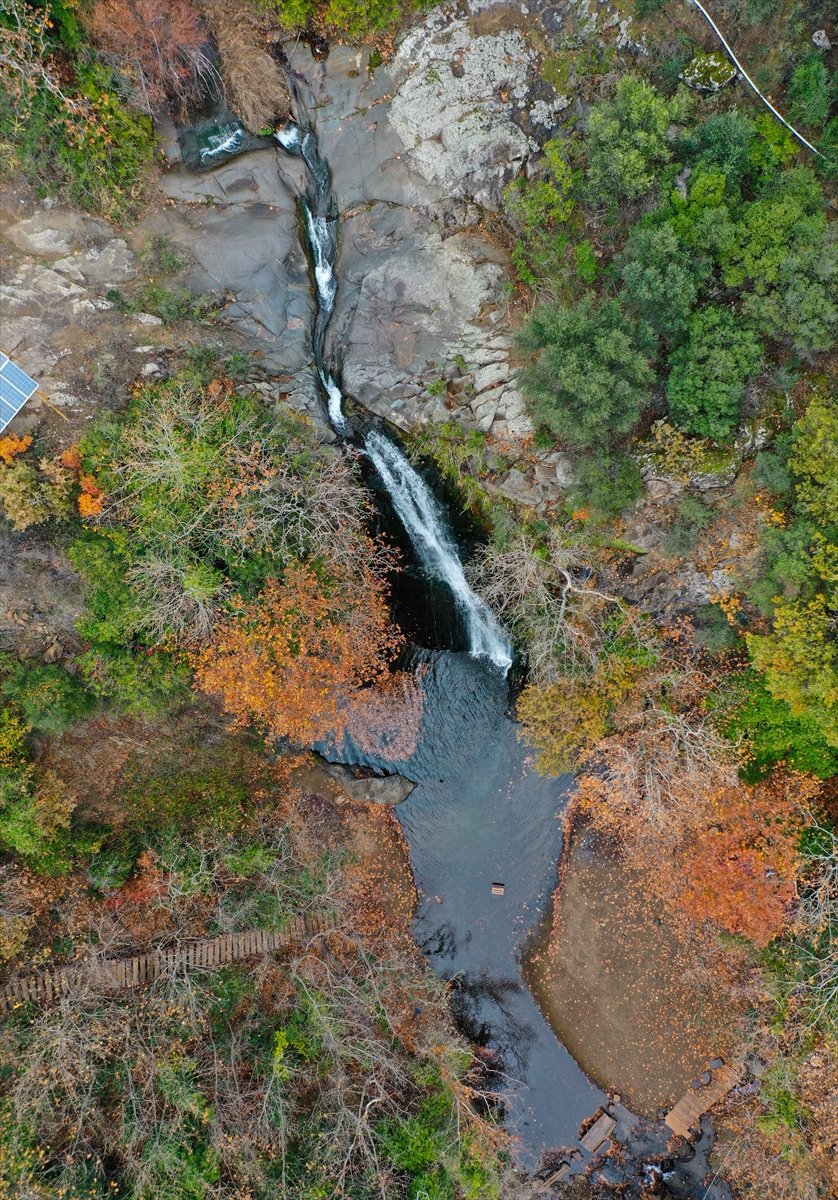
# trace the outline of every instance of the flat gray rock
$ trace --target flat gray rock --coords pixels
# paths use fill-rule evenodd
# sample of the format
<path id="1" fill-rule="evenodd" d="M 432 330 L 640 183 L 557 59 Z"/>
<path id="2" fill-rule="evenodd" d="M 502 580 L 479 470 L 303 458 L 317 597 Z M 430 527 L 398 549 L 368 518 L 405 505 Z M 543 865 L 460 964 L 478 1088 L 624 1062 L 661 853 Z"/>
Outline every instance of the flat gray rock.
<path id="1" fill-rule="evenodd" d="M 485 240 L 456 234 L 447 238 L 436 224 L 417 211 L 380 205 L 344 220 L 337 267 L 340 284 L 337 304 L 329 332 L 328 351 L 343 363 L 344 388 L 366 406 L 381 398 L 392 401 L 420 392 L 424 379 L 435 379 L 446 357 L 448 344 L 479 314 L 482 305 L 498 300 L 504 273 L 494 249 Z"/>
<path id="2" fill-rule="evenodd" d="M 315 311 L 307 264 L 300 239 L 295 200 L 284 184 L 281 192 L 278 187 L 273 199 L 283 199 L 283 206 L 253 203 L 195 209 L 168 209 L 148 217 L 143 228 L 158 235 L 167 236 L 190 252 L 196 263 L 181 281 L 196 294 L 215 293 L 230 297 L 224 311 L 230 325 L 261 344 L 273 368 L 296 372 L 306 366 L 310 357 L 310 331 Z M 222 170 L 235 168 L 235 161 Z"/>
<path id="3" fill-rule="evenodd" d="M 404 801 L 414 789 L 416 784 L 402 775 L 398 775 L 359 777 L 349 768 L 341 764 L 323 762 L 323 769 L 353 802 L 395 805 Z"/>

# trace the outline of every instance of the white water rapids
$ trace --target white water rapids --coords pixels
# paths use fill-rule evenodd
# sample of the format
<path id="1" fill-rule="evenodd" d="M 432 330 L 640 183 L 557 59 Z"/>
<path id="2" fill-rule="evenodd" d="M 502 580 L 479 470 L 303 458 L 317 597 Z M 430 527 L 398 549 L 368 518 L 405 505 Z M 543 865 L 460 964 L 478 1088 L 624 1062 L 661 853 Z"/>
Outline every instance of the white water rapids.
<path id="1" fill-rule="evenodd" d="M 473 592 L 466 579 L 456 546 L 446 530 L 443 512 L 427 485 L 398 447 L 382 434 L 372 429 L 365 438 L 364 448 L 385 487 L 426 572 L 449 587 L 466 622 L 471 656 L 486 658 L 505 674 L 512 663 L 511 648 L 502 628 L 487 605 Z M 311 254 L 318 306 L 314 337 L 315 360 L 321 382 L 326 394 L 330 421 L 337 432 L 345 436 L 351 431 L 343 412 L 341 390 L 322 360 L 322 342 L 325 328 L 334 308 L 337 289 L 334 267 L 337 251 L 337 218 L 329 215 L 331 192 L 329 169 L 319 154 L 314 133 L 292 124 L 276 132 L 277 141 L 290 153 L 298 153 L 307 164 L 313 188 L 302 202 L 304 230 Z"/>
<path id="2" fill-rule="evenodd" d="M 439 505 L 425 482 L 394 443 L 373 429 L 365 438 L 365 449 L 391 497 L 395 509 L 410 537 L 420 561 L 429 574 L 448 583 L 467 622 L 471 655 L 485 657 L 506 673 L 512 662 L 509 645 L 498 622 L 489 608 L 468 585 L 456 547 L 446 533 Z"/>

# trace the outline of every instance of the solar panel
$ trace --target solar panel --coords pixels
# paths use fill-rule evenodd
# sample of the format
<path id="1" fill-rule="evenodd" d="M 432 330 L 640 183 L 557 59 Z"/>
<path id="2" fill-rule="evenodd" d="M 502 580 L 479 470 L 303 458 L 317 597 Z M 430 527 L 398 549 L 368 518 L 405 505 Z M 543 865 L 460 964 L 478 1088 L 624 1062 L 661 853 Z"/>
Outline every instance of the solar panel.
<path id="1" fill-rule="evenodd" d="M 0 434 L 36 391 L 39 385 L 11 361 L 8 355 L 0 351 Z"/>

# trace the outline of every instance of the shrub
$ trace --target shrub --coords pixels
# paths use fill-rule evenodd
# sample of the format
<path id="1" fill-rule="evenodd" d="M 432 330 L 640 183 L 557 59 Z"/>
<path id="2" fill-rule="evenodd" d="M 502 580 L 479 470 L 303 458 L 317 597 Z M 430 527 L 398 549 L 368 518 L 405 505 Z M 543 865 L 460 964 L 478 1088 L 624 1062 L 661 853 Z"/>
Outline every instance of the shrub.
<path id="1" fill-rule="evenodd" d="M 793 448 L 787 463 L 795 479 L 796 508 L 803 515 L 770 539 L 784 546 L 791 542 L 787 571 L 776 552 L 768 574 L 786 593 L 774 596 L 774 628 L 772 636 L 748 635 L 748 647 L 755 665 L 765 673 L 766 686 L 773 699 L 787 703 L 793 717 L 811 719 L 831 746 L 838 746 L 838 647 L 834 635 L 838 601 L 838 539 L 836 533 L 838 486 L 838 409 L 820 394 L 814 396 L 805 414 L 793 431 Z"/>
<path id="2" fill-rule="evenodd" d="M 262 0 L 264 7 L 271 9 L 276 15 L 281 25 L 285 28 L 305 28 L 309 25 L 311 16 L 314 10 L 313 0 Z"/>
<path id="3" fill-rule="evenodd" d="M 518 234 L 512 256 L 519 279 L 531 287 L 543 281 L 559 280 L 566 273 L 568 237 L 560 232 L 560 228 L 569 218 L 573 209 L 572 193 L 573 177 L 565 157 L 563 145 L 557 138 L 544 144 L 543 177 L 529 180 L 521 176 L 504 190 L 504 203 L 507 216 Z"/>
<path id="4" fill-rule="evenodd" d="M 627 75 L 620 78 L 614 101 L 595 106 L 588 117 L 586 147 L 588 159 L 588 181 L 594 197 L 600 202 L 613 203 L 621 198 L 636 199 L 650 191 L 656 182 L 661 168 L 671 161 L 672 151 L 666 134 L 673 121 L 685 114 L 687 100 L 681 91 L 669 102 L 653 88 L 640 79 Z"/>
<path id="5" fill-rule="evenodd" d="M 206 639 L 234 584 L 252 593 L 293 556 L 353 553 L 362 545 L 363 504 L 350 467 L 341 455 L 318 452 L 309 427 L 294 417 L 279 419 L 251 398 L 234 395 L 229 381 L 215 380 L 206 385 L 195 371 L 162 384 L 151 385 L 135 395 L 120 425 L 104 419 L 81 444 L 86 463 L 101 477 L 112 500 L 111 514 L 123 524 L 119 537 L 97 541 L 97 554 L 105 554 L 122 611 L 135 633 L 142 631 L 152 646 L 170 637 L 184 644 Z"/>
<path id="6" fill-rule="evenodd" d="M 777 272 L 776 286 L 766 294 L 746 295 L 743 300 L 743 312 L 753 317 L 762 331 L 779 341 L 790 341 L 798 352 L 806 356 L 831 349 L 838 338 L 838 226 L 835 222 L 828 224 L 818 217 L 801 222 Z"/>
<path id="7" fill-rule="evenodd" d="M 657 333 L 672 341 L 684 328 L 697 297 L 700 282 L 709 272 L 709 264 L 690 253 L 678 238 L 671 222 L 666 222 L 656 228 L 647 228 L 639 224 L 632 229 L 625 250 L 616 263 L 617 272 L 624 284 L 623 301 L 629 303 L 637 317 L 648 322 Z"/>
<path id="8" fill-rule="evenodd" d="M 633 459 L 626 455 L 616 454 L 601 454 L 594 456 L 582 456 L 577 464 L 577 483 L 570 497 L 571 504 L 576 508 L 584 508 L 591 514 L 606 519 L 614 518 L 633 503 L 644 490 L 639 467 Z"/>
<path id="9" fill-rule="evenodd" d="M 703 531 L 707 529 L 712 519 L 711 509 L 697 496 L 688 492 L 679 498 L 676 518 L 671 526 L 666 545 L 666 552 L 673 555 L 686 555 L 693 549 Z"/>
<path id="10" fill-rule="evenodd" d="M 0 685 L 0 694 L 14 703 L 28 725 L 51 734 L 57 734 L 67 729 L 78 720 L 89 714 L 95 703 L 94 698 L 86 691 L 81 682 L 57 665 L 33 667 L 21 662 Z"/>
<path id="11" fill-rule="evenodd" d="M 760 541 L 763 557 L 759 576 L 750 586 L 748 596 L 764 616 L 773 617 L 777 597 L 810 599 L 817 593 L 817 577 L 812 566 L 811 553 L 817 529 L 813 522 L 803 519 L 793 519 L 785 526 L 765 522 L 760 532 Z"/>
<path id="12" fill-rule="evenodd" d="M 762 196 L 744 206 L 740 220 L 736 223 L 731 243 L 720 256 L 726 287 L 738 288 L 750 282 L 759 294 L 767 291 L 770 285 L 776 284 L 782 265 L 791 250 L 803 250 L 817 231 L 826 227 L 823 213 L 824 198 L 820 186 L 811 171 L 801 166 L 784 173 Z M 815 224 L 803 218 L 816 218 Z"/>
<path id="13" fill-rule="evenodd" d="M 126 580 L 129 564 L 124 533 L 105 536 L 87 531 L 70 545 L 68 556 L 85 583 L 86 608 L 77 628 L 89 646 L 78 660 L 93 695 L 108 699 L 125 712 L 146 716 L 166 713 L 187 699 L 190 674 L 185 663 L 173 654 L 146 644 L 143 639 L 143 623 L 141 610 Z"/>
<path id="14" fill-rule="evenodd" d="M 1 455 L 5 460 L 0 465 L 0 499 L 6 517 L 15 529 L 22 531 L 34 525 L 42 524 L 52 519 L 68 519 L 74 512 L 75 479 L 73 472 L 62 464 L 60 457 L 50 460 L 43 457 L 37 467 L 30 461 L 25 461 L 22 455 L 33 439 L 27 438 L 21 440 L 12 453 Z"/>
<path id="15" fill-rule="evenodd" d="M 679 147 L 681 152 L 693 166 L 695 172 L 715 173 L 724 177 L 723 183 L 728 194 L 737 197 L 750 170 L 753 151 L 757 138 L 757 127 L 754 122 L 734 109 L 712 116 L 683 136 Z"/>
<path id="16" fill-rule="evenodd" d="M 47 191 L 63 192 L 81 206 L 116 218 L 132 210 L 142 193 L 144 173 L 153 155 L 153 137 L 150 118 L 130 112 L 120 97 L 111 70 L 98 61 L 84 63 L 78 53 L 73 65 L 56 59 L 49 15 L 18 0 L 10 0 L 10 22 L 0 27 L 0 137 L 4 143 L 3 164 L 6 170 L 20 168 L 44 195 Z"/>
<path id="17" fill-rule="evenodd" d="M 329 0 L 324 15 L 325 24 L 333 27 L 351 40 L 360 38 L 371 31 L 380 31 L 393 24 L 400 14 L 400 0 Z"/>
<path id="18" fill-rule="evenodd" d="M 756 457 L 755 466 L 752 478 L 756 486 L 775 495 L 785 497 L 791 493 L 793 486 L 792 477 L 788 467 L 788 460 L 792 449 L 791 434 L 779 434 L 774 440 L 770 448 L 759 452 Z"/>
<path id="19" fill-rule="evenodd" d="M 766 778 L 780 764 L 785 763 L 789 768 L 824 779 L 838 774 L 838 751 L 826 741 L 815 720 L 805 712 L 795 717 L 786 701 L 773 698 L 767 687 L 765 678 L 760 672 L 750 669 L 729 681 L 729 685 L 738 702 L 726 723 L 725 732 L 734 739 L 744 738 L 748 756 L 741 772 L 743 778 L 752 784 Z"/>
<path id="20" fill-rule="evenodd" d="M 584 283 L 589 285 L 594 282 L 599 272 L 599 267 L 593 245 L 587 240 L 574 245 L 574 254 L 576 261 L 576 275 Z"/>
<path id="21" fill-rule="evenodd" d="M 72 868 L 74 855 L 88 853 L 98 848 L 101 840 L 94 830 L 72 829 L 72 818 L 78 799 L 54 772 L 46 769 L 37 781 L 25 741 L 29 728 L 10 707 L 0 710 L 0 847 L 12 851 L 27 860 L 28 865 L 40 872 L 53 875 L 65 874 Z"/>
<path id="22" fill-rule="evenodd" d="M 646 355 L 637 347 L 635 330 L 616 301 L 608 300 L 598 304 L 590 293 L 575 306 L 545 305 L 536 308 L 519 337 L 519 347 L 526 352 L 540 352 L 537 361 L 522 373 L 521 380 L 533 420 L 572 445 L 582 448 L 608 448 L 632 429 L 647 400 L 654 376 Z"/>
<path id="23" fill-rule="evenodd" d="M 795 68 L 788 86 L 789 114 L 791 122 L 799 122 L 813 129 L 820 129 L 825 125 L 836 95 L 836 86 L 820 53 L 816 50 L 810 50 L 801 59 Z"/>
<path id="24" fill-rule="evenodd" d="M 728 309 L 714 305 L 692 315 L 689 324 L 689 341 L 671 354 L 671 373 L 666 387 L 672 420 L 685 431 L 724 442 L 733 436 L 737 428 L 745 382 L 757 372 L 762 358 L 762 347 L 753 332 Z"/>
<path id="25" fill-rule="evenodd" d="M 111 56 L 114 63 L 133 83 L 136 102 L 150 114 L 174 98 L 184 104 L 187 99 L 200 100 L 204 81 L 214 70 L 204 51 L 209 36 L 188 0 L 96 0 L 90 21 L 90 30 L 97 43 Z"/>

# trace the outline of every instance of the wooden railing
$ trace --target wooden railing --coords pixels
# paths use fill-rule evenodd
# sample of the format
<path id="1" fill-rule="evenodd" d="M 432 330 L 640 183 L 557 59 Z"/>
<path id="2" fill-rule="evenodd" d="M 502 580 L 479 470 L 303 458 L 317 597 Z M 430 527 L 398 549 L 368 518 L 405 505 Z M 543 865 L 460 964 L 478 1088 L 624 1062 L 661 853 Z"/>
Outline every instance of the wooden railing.
<path id="1" fill-rule="evenodd" d="M 236 960 L 265 954 L 301 941 L 333 927 L 335 918 L 324 916 L 309 917 L 297 916 L 278 932 L 259 929 L 223 935 L 214 938 L 187 942 L 127 959 L 89 959 L 66 967 L 39 971 L 17 977 L 0 990 L 0 1015 L 28 1001 L 43 1004 L 58 998 L 83 978 L 101 988 L 120 990 L 143 986 L 162 976 L 193 970 L 212 970 Z"/>

